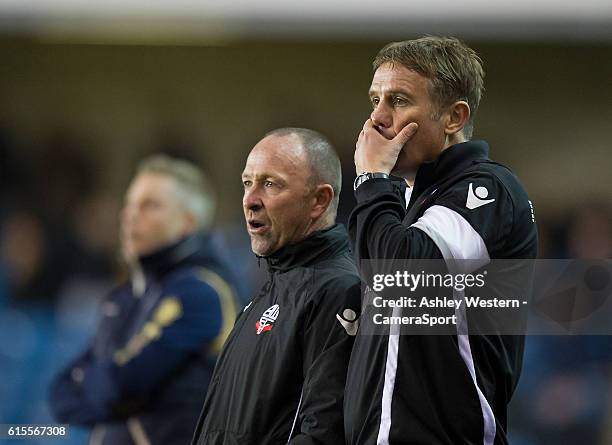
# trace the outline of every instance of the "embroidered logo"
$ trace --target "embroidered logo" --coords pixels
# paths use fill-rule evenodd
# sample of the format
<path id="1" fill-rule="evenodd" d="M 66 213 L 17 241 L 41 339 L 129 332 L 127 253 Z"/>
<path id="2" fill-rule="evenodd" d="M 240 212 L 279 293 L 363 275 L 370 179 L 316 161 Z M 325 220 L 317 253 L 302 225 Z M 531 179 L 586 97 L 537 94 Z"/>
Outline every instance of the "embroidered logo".
<path id="1" fill-rule="evenodd" d="M 473 186 L 474 184 L 470 183 L 467 198 L 466 207 L 471 210 L 477 208 L 495 201 L 495 199 L 487 199 L 489 192 L 486 187 L 482 186 L 476 187 L 474 191 Z"/>
<path id="2" fill-rule="evenodd" d="M 354 310 L 347 308 L 342 313 L 342 315 L 336 314 L 337 319 L 342 326 L 346 331 L 349 336 L 355 336 L 357 333 L 359 325 L 359 319 L 357 314 Z"/>
<path id="3" fill-rule="evenodd" d="M 256 324 L 256 330 L 257 336 L 264 332 L 272 330 L 274 324 L 279 314 L 279 305 L 275 304 L 264 311 L 258 322 Z"/>

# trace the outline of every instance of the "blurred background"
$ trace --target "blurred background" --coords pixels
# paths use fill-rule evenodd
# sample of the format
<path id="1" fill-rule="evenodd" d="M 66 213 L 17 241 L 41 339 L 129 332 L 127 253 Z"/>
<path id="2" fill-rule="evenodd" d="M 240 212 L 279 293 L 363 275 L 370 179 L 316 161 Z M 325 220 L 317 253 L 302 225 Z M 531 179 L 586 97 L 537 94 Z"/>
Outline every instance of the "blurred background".
<path id="1" fill-rule="evenodd" d="M 344 188 L 341 198 L 340 221 L 345 222 L 352 206 L 353 150 L 357 135 L 370 110 L 367 93 L 371 78 L 371 59 L 385 43 L 427 33 L 459 36 L 478 51 L 486 64 L 486 92 L 476 120 L 475 137 L 489 141 L 492 158 L 511 167 L 522 179 L 534 204 L 540 232 L 542 258 L 612 258 L 612 147 L 610 129 L 612 118 L 612 2 L 592 0 L 577 2 L 515 0 L 506 4 L 469 0 L 460 3 L 436 0 L 417 5 L 397 0 L 364 4 L 342 0 L 317 0 L 303 4 L 275 1 L 107 0 L 96 4 L 83 0 L 0 0 L 0 423 L 51 423 L 46 402 L 49 378 L 85 345 L 95 328 L 97 303 L 124 274 L 117 253 L 117 215 L 136 162 L 148 153 L 165 152 L 198 162 L 215 182 L 220 199 L 216 222 L 220 233 L 225 237 L 236 268 L 255 292 L 262 275 L 250 250 L 242 219 L 240 175 L 248 152 L 264 133 L 281 125 L 312 128 L 330 137 L 344 163 Z M 529 336 L 522 378 L 511 407 L 510 432 L 512 444 L 612 444 L 612 344 L 610 337 L 561 337 Z M 70 440 L 57 443 L 84 444 L 86 433 L 73 427 Z"/>

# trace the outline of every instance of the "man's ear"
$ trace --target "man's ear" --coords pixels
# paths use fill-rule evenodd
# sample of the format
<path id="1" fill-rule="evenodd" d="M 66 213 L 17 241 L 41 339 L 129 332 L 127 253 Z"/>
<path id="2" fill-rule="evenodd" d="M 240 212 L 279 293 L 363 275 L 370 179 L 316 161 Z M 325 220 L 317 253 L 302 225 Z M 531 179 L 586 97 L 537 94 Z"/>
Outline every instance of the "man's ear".
<path id="1" fill-rule="evenodd" d="M 334 197 L 334 193 L 333 188 L 330 184 L 321 184 L 316 187 L 313 193 L 313 198 L 312 198 L 314 202 L 311 211 L 311 219 L 317 219 L 326 212 L 332 201 Z"/>
<path id="2" fill-rule="evenodd" d="M 470 107 L 466 101 L 457 101 L 451 105 L 447 110 L 447 120 L 445 128 L 445 135 L 452 135 L 462 131 L 469 119 L 471 114 Z"/>

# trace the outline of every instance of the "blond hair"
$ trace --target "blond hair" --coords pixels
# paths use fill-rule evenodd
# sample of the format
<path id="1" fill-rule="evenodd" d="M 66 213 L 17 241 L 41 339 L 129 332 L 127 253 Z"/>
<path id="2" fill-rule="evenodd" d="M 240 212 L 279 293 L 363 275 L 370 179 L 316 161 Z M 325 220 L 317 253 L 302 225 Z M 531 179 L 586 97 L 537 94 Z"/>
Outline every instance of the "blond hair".
<path id="1" fill-rule="evenodd" d="M 380 50 L 373 62 L 374 72 L 384 63 L 398 64 L 415 71 L 430 80 L 430 95 L 437 106 L 439 111 L 457 101 L 463 100 L 467 102 L 470 108 L 470 117 L 464 128 L 464 136 L 469 140 L 472 136 L 475 116 L 484 90 L 484 72 L 481 59 L 475 51 L 459 40 L 453 37 L 426 36 L 416 39 L 390 43 Z"/>
<path id="2" fill-rule="evenodd" d="M 178 196 L 186 208 L 195 215 L 197 222 L 198 229 L 205 230 L 211 228 L 214 217 L 215 201 L 213 190 L 203 171 L 196 165 L 186 160 L 175 158 L 162 154 L 155 154 L 144 159 L 139 163 L 136 173 L 137 175 L 146 173 L 161 174 L 173 178 L 177 186 Z"/>

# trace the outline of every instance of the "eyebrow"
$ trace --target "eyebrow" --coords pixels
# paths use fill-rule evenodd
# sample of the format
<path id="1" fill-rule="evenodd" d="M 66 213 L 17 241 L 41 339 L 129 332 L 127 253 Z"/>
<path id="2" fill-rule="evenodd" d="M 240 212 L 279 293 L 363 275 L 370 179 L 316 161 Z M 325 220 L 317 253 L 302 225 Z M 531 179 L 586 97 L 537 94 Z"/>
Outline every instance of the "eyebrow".
<path id="1" fill-rule="evenodd" d="M 283 184 L 287 183 L 287 180 L 277 175 L 269 173 L 262 173 L 254 175 L 242 172 L 244 173 L 241 176 L 242 179 L 253 179 L 257 181 L 259 181 L 267 179 L 273 179 L 273 180 Z"/>
<path id="2" fill-rule="evenodd" d="M 399 90 L 391 90 L 386 92 L 383 96 L 386 95 L 388 96 L 399 95 L 405 96 L 411 99 L 415 98 L 414 97 L 410 92 Z M 368 92 L 368 97 L 371 98 L 377 95 L 377 91 L 370 89 Z"/>

